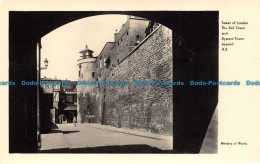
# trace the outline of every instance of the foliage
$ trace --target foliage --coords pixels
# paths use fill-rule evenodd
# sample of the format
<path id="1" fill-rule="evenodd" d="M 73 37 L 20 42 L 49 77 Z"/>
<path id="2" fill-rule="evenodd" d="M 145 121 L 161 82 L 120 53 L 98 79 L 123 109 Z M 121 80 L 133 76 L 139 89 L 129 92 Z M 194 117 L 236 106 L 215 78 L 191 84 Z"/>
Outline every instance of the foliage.
<path id="1" fill-rule="evenodd" d="M 82 123 L 87 122 L 87 115 L 91 115 L 94 114 L 94 104 L 91 100 L 91 97 L 89 93 L 86 93 L 84 97 L 83 93 L 81 93 L 80 95 L 79 93 L 78 100 L 79 106 L 79 110 L 81 117 L 81 121 Z"/>

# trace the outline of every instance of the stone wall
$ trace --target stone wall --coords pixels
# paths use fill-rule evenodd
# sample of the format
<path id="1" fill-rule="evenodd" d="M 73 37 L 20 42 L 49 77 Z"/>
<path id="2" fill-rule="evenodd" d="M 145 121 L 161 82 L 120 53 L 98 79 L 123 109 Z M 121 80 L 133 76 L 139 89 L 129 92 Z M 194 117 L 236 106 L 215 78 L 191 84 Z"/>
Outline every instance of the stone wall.
<path id="1" fill-rule="evenodd" d="M 139 45 L 130 53 L 128 57 L 124 60 L 109 73 L 105 81 L 127 81 L 129 85 L 121 86 L 106 86 L 104 90 L 102 90 L 104 97 L 104 101 L 97 102 L 103 106 L 103 123 L 118 127 L 143 130 L 155 133 L 172 135 L 173 107 L 173 86 L 142 86 L 134 85 L 133 81 L 139 81 L 141 82 L 146 81 L 150 82 L 155 81 L 172 81 L 173 77 L 172 39 L 172 31 L 164 26 L 160 26 L 156 31 L 151 34 Z"/>

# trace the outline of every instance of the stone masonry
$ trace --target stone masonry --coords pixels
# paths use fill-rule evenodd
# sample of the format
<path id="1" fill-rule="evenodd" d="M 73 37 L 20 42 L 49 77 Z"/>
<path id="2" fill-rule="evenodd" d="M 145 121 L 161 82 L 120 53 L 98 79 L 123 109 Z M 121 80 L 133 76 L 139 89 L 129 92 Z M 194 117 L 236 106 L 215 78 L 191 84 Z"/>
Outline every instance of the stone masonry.
<path id="1" fill-rule="evenodd" d="M 173 90 L 172 86 L 144 86 L 134 85 L 134 81 L 144 82 L 145 81 L 151 82 L 152 81 L 172 81 L 173 70 L 172 53 L 172 34 L 171 30 L 161 25 L 155 32 L 150 35 L 129 54 L 127 58 L 110 72 L 107 78 L 107 81 L 126 81 L 130 84 L 121 86 L 106 86 L 104 105 L 104 123 L 114 126 L 123 128 L 138 129 L 149 131 L 155 133 L 172 135 L 172 119 L 173 109 L 172 94 Z"/>
<path id="2" fill-rule="evenodd" d="M 105 81 L 119 82 L 123 81 L 128 82 L 128 85 L 123 85 L 113 86 L 109 85 L 105 86 L 78 86 L 78 105 L 80 109 L 90 105 L 91 107 L 91 111 L 90 115 L 95 115 L 95 122 L 109 125 L 121 128 L 136 129 L 143 131 L 147 131 L 159 134 L 172 135 L 173 115 L 173 87 L 169 85 L 142 85 L 134 85 L 134 81 L 144 82 L 145 81 L 150 82 L 155 81 L 162 82 L 166 81 L 171 82 L 173 79 L 173 66 L 172 43 L 172 31 L 164 26 L 159 26 L 145 38 L 129 53 L 125 57 L 119 64 L 115 64 L 117 59 L 115 46 L 113 46 L 113 42 L 106 44 L 99 57 L 90 59 L 86 62 L 79 61 L 80 68 L 82 72 L 79 72 L 79 80 L 90 81 L 97 81 L 107 82 Z M 84 115 L 79 109 L 79 115 Z M 108 58 L 110 63 L 106 62 Z M 98 66 L 102 64 L 102 67 Z"/>

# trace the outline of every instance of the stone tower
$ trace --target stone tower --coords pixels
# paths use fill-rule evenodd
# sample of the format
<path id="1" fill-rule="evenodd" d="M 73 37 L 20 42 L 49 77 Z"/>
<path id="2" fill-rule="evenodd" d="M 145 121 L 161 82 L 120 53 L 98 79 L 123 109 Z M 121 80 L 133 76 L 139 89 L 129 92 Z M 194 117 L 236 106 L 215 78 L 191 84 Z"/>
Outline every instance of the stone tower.
<path id="1" fill-rule="evenodd" d="M 95 117 L 95 100 L 95 85 L 91 85 L 91 82 L 95 84 L 95 78 L 94 80 L 95 74 L 95 63 L 96 57 L 93 57 L 93 51 L 89 49 L 87 45 L 86 45 L 84 50 L 80 51 L 79 53 L 81 54 L 80 58 L 77 63 L 78 69 L 78 78 L 77 93 L 77 97 L 78 99 L 77 104 L 78 122 L 84 123 L 85 122 L 95 122 L 96 118 Z"/>

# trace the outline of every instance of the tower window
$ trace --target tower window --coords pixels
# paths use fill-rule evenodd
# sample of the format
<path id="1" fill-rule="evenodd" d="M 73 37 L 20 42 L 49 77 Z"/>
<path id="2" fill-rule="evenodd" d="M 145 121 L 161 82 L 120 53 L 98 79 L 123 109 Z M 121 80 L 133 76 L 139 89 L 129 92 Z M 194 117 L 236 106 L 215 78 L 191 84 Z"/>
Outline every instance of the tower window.
<path id="1" fill-rule="evenodd" d="M 105 64 L 106 62 L 106 67 L 107 69 L 110 65 L 110 57 L 106 60 Z"/>
<path id="2" fill-rule="evenodd" d="M 95 77 L 95 72 L 92 72 L 92 77 Z"/>
<path id="3" fill-rule="evenodd" d="M 138 45 L 140 42 L 140 35 L 136 35 L 136 41 L 135 45 Z"/>
<path id="4" fill-rule="evenodd" d="M 100 58 L 100 63 L 99 64 L 101 69 L 102 67 L 102 55 Z"/>

